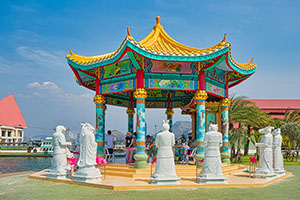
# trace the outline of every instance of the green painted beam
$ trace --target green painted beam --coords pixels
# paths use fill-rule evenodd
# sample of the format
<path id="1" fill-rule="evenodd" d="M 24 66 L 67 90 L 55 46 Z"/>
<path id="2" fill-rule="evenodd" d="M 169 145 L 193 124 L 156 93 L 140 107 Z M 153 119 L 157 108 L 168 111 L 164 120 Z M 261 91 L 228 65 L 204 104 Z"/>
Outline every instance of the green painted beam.
<path id="1" fill-rule="evenodd" d="M 214 80 L 207 77 L 206 76 L 205 81 L 217 86 L 222 88 L 225 89 L 225 84 L 223 84 L 219 82 Z"/>
<path id="2" fill-rule="evenodd" d="M 223 55 L 215 64 L 210 67 L 203 70 L 204 71 L 208 71 L 208 70 L 216 67 L 224 61 L 227 56 L 228 55 Z"/>
<path id="3" fill-rule="evenodd" d="M 141 67 L 138 63 L 132 51 L 128 51 L 127 54 L 129 57 L 131 61 L 135 67 L 137 69 L 141 69 Z"/>
<path id="4" fill-rule="evenodd" d="M 106 84 L 114 83 L 119 82 L 126 80 L 134 79 L 136 78 L 136 74 L 130 74 L 128 75 L 117 77 L 107 79 L 101 80 L 101 85 Z"/>
<path id="5" fill-rule="evenodd" d="M 145 73 L 145 78 L 161 79 L 176 80 L 198 80 L 198 75 L 194 75 L 178 74 L 161 74 L 149 73 Z"/>

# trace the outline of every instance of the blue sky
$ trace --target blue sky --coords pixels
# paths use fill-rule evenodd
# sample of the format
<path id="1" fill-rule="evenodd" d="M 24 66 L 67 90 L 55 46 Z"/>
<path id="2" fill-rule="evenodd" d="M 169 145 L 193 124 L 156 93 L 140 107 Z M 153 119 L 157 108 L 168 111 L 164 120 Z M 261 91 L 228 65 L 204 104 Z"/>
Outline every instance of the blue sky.
<path id="1" fill-rule="evenodd" d="M 92 100 L 94 93 L 76 84 L 72 72 L 67 65 L 65 56 L 68 52 L 68 48 L 81 55 L 96 55 L 114 51 L 120 44 L 126 35 L 126 26 L 130 27 L 131 35 L 138 41 L 144 38 L 151 30 L 155 23 L 155 16 L 161 16 L 161 23 L 165 29 L 173 38 L 182 43 L 194 47 L 203 48 L 211 46 L 217 43 L 223 38 L 223 34 L 227 32 L 227 39 L 232 45 L 232 55 L 238 62 L 246 62 L 255 57 L 254 62 L 258 65 L 257 72 L 245 82 L 231 89 L 229 93 L 235 93 L 253 98 L 300 98 L 300 68 L 298 60 L 300 56 L 300 1 L 193 1 L 79 1 L 75 0 L 69 1 L 8 1 L 2 0 L 0 10 L 0 99 L 13 93 L 28 125 L 25 134 L 32 135 L 46 134 L 50 136 L 55 125 L 62 124 L 76 131 L 80 131 L 80 122 L 90 122 L 94 125 L 95 109 Z M 127 121 L 125 109 L 110 106 L 106 113 L 106 129 L 117 129 L 124 132 L 127 128 Z M 154 124 L 161 125 L 161 120 L 165 118 L 164 110 L 148 110 L 146 114 L 149 132 L 154 131 Z M 189 116 L 180 116 L 180 110 L 175 110 L 174 121 L 181 120 L 190 120 Z"/>

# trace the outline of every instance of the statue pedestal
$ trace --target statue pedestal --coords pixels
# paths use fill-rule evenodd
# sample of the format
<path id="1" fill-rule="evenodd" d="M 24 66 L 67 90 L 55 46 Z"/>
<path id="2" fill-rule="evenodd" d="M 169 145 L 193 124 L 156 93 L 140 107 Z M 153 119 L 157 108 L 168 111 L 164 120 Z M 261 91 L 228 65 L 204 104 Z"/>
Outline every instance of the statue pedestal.
<path id="1" fill-rule="evenodd" d="M 74 181 L 80 182 L 95 183 L 101 183 L 102 181 L 101 177 L 100 170 L 94 166 L 88 166 L 86 167 L 80 167 L 76 173 L 75 173 L 74 177 Z"/>
<path id="2" fill-rule="evenodd" d="M 47 175 L 48 178 L 54 179 L 58 179 L 62 180 L 66 179 L 66 175 L 68 174 L 63 174 L 53 173 L 49 172 Z"/>
<path id="3" fill-rule="evenodd" d="M 56 170 L 49 170 L 48 174 L 47 172 L 47 177 L 53 179 L 66 179 L 67 173 L 68 172 L 59 172 Z"/>
<path id="4" fill-rule="evenodd" d="M 265 173 L 256 172 L 253 176 L 254 178 L 259 179 L 271 180 L 275 178 L 276 178 L 276 174 L 275 173 L 271 173 L 263 174 Z"/>
<path id="5" fill-rule="evenodd" d="M 179 177 L 175 178 L 161 178 L 153 176 L 152 178 L 151 176 L 151 184 L 158 185 L 179 185 L 180 183 L 179 179 L 180 181 L 180 178 Z"/>
<path id="6" fill-rule="evenodd" d="M 286 170 L 278 170 L 274 169 L 274 173 L 278 176 L 276 177 L 285 176 L 286 174 L 286 172 L 285 174 Z"/>
<path id="7" fill-rule="evenodd" d="M 198 176 L 196 179 L 196 182 L 199 183 L 210 185 L 219 184 L 227 184 L 226 179 L 224 176 L 200 176 L 202 175 Z"/>

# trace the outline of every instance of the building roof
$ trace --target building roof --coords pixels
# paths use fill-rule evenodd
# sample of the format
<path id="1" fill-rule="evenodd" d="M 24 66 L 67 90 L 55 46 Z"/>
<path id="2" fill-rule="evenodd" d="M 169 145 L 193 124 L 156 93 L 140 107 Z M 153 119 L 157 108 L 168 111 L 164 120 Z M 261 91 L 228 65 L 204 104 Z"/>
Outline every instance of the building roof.
<path id="1" fill-rule="evenodd" d="M 202 49 L 190 47 L 182 44 L 178 42 L 169 36 L 160 23 L 160 17 L 156 17 L 156 24 L 153 28 L 149 35 L 139 42 L 138 42 L 132 37 L 130 33 L 129 28 L 127 28 L 127 35 L 120 46 L 117 50 L 111 53 L 95 56 L 84 56 L 78 55 L 74 53 L 70 50 L 71 55 L 65 56 L 70 60 L 80 65 L 90 65 L 111 59 L 116 57 L 122 50 L 126 45 L 127 41 L 136 47 L 151 54 L 163 56 L 176 57 L 196 57 L 209 55 L 227 48 L 231 48 L 230 42 L 225 42 L 226 38 L 226 33 L 224 36 L 223 40 L 217 44 L 211 47 Z M 250 62 L 242 63 L 238 63 L 233 59 L 229 49 L 229 58 L 232 63 L 237 67 L 243 70 L 251 70 L 256 68 L 256 64 L 252 64 L 253 58 Z"/>
<path id="2" fill-rule="evenodd" d="M 0 100 L 0 125 L 4 126 L 23 127 L 27 127 L 26 123 L 18 106 L 13 95 L 12 94 Z"/>
<path id="3" fill-rule="evenodd" d="M 249 101 L 251 101 L 255 103 L 260 109 L 265 110 L 285 110 L 287 109 L 292 110 L 296 110 L 300 109 L 300 99 L 249 99 Z"/>

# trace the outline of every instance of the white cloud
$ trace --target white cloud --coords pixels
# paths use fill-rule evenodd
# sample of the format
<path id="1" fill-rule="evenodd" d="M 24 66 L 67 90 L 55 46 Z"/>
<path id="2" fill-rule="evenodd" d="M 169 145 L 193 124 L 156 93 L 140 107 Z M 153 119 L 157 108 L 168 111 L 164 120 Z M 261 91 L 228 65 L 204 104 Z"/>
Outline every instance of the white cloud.
<path id="1" fill-rule="evenodd" d="M 21 46 L 16 49 L 17 54 L 18 54 L 29 61 L 33 62 L 34 64 L 38 64 L 38 65 L 47 67 L 54 70 L 58 69 L 65 66 L 65 56 L 63 52 L 53 51 L 46 51 L 39 49 L 33 49 L 29 47 L 25 46 Z"/>
<path id="2" fill-rule="evenodd" d="M 57 85 L 55 83 L 48 81 L 44 82 L 40 84 L 39 82 L 34 82 L 27 84 L 27 87 L 30 88 L 45 89 L 59 89 Z"/>
<path id="3" fill-rule="evenodd" d="M 55 83 L 48 81 L 47 81 L 40 83 L 41 82 L 36 82 L 28 83 L 26 87 L 30 89 L 34 89 L 31 92 L 31 96 L 37 97 L 40 98 L 47 98 L 47 100 L 63 103 L 65 105 L 77 105 L 83 102 L 90 101 L 92 102 L 93 96 L 94 95 L 86 93 L 84 94 L 79 94 L 67 93 Z M 19 94 L 20 97 L 23 94 Z"/>

